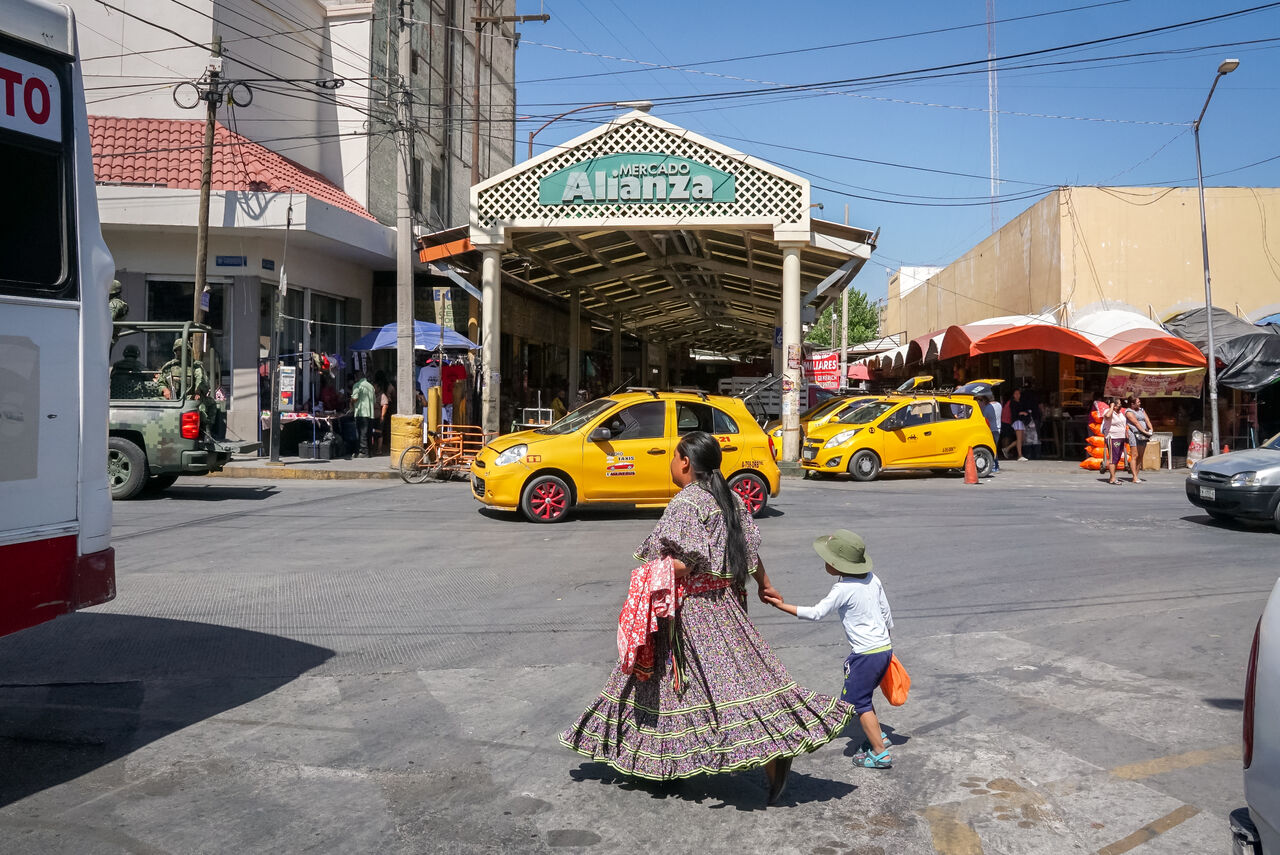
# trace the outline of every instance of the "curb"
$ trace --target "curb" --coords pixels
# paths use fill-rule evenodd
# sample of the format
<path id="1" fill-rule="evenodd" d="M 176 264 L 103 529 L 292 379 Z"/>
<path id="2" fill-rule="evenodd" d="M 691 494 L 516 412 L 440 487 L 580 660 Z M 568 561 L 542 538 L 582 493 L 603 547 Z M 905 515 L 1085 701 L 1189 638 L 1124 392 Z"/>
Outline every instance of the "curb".
<path id="1" fill-rule="evenodd" d="M 285 465 L 283 466 L 229 466 L 218 472 L 208 473 L 207 477 L 236 478 L 249 478 L 267 480 L 293 479 L 298 480 L 390 480 L 400 478 L 396 470 L 378 471 L 348 470 L 301 468 Z"/>

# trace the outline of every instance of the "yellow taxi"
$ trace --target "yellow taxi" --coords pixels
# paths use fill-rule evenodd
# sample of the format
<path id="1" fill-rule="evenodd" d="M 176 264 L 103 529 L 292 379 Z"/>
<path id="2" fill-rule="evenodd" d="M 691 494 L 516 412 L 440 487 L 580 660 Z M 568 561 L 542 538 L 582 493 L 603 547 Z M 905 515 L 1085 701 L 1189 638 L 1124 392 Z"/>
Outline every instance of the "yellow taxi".
<path id="1" fill-rule="evenodd" d="M 802 440 L 810 428 L 826 424 L 843 414 L 875 397 L 860 393 L 859 395 L 833 397 L 819 403 L 800 414 L 799 419 Z M 781 447 L 782 437 L 782 421 L 775 419 L 766 423 L 764 429 L 774 444 L 775 451 Z"/>
<path id="2" fill-rule="evenodd" d="M 547 523 L 561 521 L 575 505 L 616 503 L 664 507 L 677 491 L 670 474 L 670 459 L 682 435 L 699 430 L 717 437 L 723 454 L 722 473 L 753 514 L 758 514 L 780 490 L 780 474 L 767 437 L 740 399 L 697 392 L 636 390 L 591 401 L 550 426 L 503 436 L 491 442 L 477 456 L 470 470 L 473 495 L 488 508 L 520 512 L 532 522 Z"/>
<path id="3" fill-rule="evenodd" d="M 800 465 L 808 473 L 829 473 L 848 472 L 857 481 L 873 481 L 883 469 L 924 469 L 941 470 L 963 467 L 969 450 L 973 449 L 976 467 L 979 477 L 987 475 L 996 463 L 992 435 L 981 412 L 975 392 L 957 390 L 953 394 L 893 395 L 873 400 L 816 429 L 811 429 L 802 446 Z"/>

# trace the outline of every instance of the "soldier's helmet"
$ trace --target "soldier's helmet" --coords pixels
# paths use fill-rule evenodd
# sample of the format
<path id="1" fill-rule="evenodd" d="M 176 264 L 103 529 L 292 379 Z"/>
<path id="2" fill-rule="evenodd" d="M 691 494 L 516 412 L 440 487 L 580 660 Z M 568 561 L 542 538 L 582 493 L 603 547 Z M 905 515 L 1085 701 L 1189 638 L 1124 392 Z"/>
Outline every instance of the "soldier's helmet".
<path id="1" fill-rule="evenodd" d="M 140 355 L 140 349 L 135 345 L 130 344 L 125 347 L 123 351 L 123 357 L 127 359 L 137 359 Z"/>
<path id="2" fill-rule="evenodd" d="M 113 280 L 109 290 L 109 296 L 119 296 L 122 292 L 122 286 L 119 280 Z"/>
<path id="3" fill-rule="evenodd" d="M 173 350 L 175 354 L 179 353 L 188 345 L 184 338 L 180 337 L 173 342 Z"/>

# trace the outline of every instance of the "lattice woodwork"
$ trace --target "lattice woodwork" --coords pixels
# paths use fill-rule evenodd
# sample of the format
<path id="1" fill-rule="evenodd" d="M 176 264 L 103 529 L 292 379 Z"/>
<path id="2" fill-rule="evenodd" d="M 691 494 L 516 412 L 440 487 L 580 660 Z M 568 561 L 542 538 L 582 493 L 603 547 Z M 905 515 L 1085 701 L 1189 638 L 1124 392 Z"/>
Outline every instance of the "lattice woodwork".
<path id="1" fill-rule="evenodd" d="M 633 120 L 479 192 L 474 224 L 488 230 L 496 225 L 537 223 L 541 227 L 588 225 L 595 220 L 646 219 L 671 223 L 690 218 L 788 225 L 802 222 L 805 215 L 803 186 L 754 167 L 690 139 L 641 120 Z M 540 205 L 538 182 L 548 175 L 570 165 L 611 153 L 661 153 L 691 159 L 735 175 L 736 198 L 734 202 L 669 203 L 610 202 L 573 205 Z"/>

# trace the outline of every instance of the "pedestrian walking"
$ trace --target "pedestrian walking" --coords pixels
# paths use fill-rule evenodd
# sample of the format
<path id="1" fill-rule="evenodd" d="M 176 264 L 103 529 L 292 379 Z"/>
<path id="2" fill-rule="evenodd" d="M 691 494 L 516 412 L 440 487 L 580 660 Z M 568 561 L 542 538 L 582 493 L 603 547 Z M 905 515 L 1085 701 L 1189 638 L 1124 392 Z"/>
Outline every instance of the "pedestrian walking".
<path id="1" fill-rule="evenodd" d="M 825 562 L 825 571 L 838 579 L 824 599 L 815 606 L 807 607 L 788 604 L 780 596 L 766 595 L 766 600 L 778 609 L 805 620 L 819 621 L 833 610 L 838 611 L 851 651 L 844 664 L 844 686 L 841 699 L 852 705 L 867 738 L 853 758 L 856 766 L 879 769 L 890 768 L 889 740 L 882 730 L 872 700 L 873 692 L 880 684 L 892 658 L 891 632 L 893 625 L 892 614 L 880 580 L 872 571 L 872 560 L 867 556 L 865 541 L 858 535 L 846 529 L 814 540 L 814 549 Z"/>
<path id="2" fill-rule="evenodd" d="M 374 414 L 374 388 L 362 372 L 357 372 L 357 380 L 352 389 L 350 398 L 355 421 L 358 443 L 357 450 L 352 456 L 353 458 L 370 457 L 369 450 L 371 424 Z"/>
<path id="3" fill-rule="evenodd" d="M 1130 470 L 1134 483 L 1146 480 L 1139 477 L 1145 452 L 1153 433 L 1153 426 L 1138 396 L 1131 396 L 1126 403 L 1127 439 L 1130 450 Z"/>
<path id="4" fill-rule="evenodd" d="M 716 438 L 697 430 L 682 437 L 670 461 L 671 478 L 680 489 L 635 555 L 641 561 L 654 562 L 669 558 L 676 578 L 674 616 L 657 619 L 658 630 L 650 636 L 652 672 L 616 666 L 602 691 L 575 724 L 560 735 L 561 744 L 628 775 L 657 781 L 764 766 L 768 782 L 768 804 L 776 803 L 783 792 L 793 758 L 824 745 L 840 733 L 855 712 L 848 703 L 797 686 L 746 615 L 746 584 L 753 577 L 760 601 L 781 600 L 758 555 L 760 532 L 740 500 L 728 487 L 720 471 L 722 451 Z"/>
<path id="5" fill-rule="evenodd" d="M 986 420 L 993 437 L 993 449 L 999 450 L 1002 425 L 1003 408 L 1000 402 L 995 399 L 993 394 L 988 394 L 979 397 L 979 409 Z M 994 463 L 989 474 L 993 475 L 999 473 L 999 454 L 997 453 L 992 455 Z"/>
<path id="6" fill-rule="evenodd" d="M 1022 389 L 1014 389 L 1010 398 L 1004 405 L 1005 411 L 1003 417 L 1005 421 L 1012 429 L 1014 436 L 1013 441 L 1006 444 L 1003 450 L 1007 457 L 1011 456 L 1009 451 L 1016 446 L 1017 460 L 1024 463 L 1027 459 L 1024 455 L 1024 443 L 1027 427 L 1032 418 L 1032 412 L 1029 403 L 1022 399 Z"/>
<path id="7" fill-rule="evenodd" d="M 1109 409 L 1103 414 L 1101 425 L 1102 436 L 1107 440 L 1107 464 L 1109 475 L 1108 483 L 1113 484 L 1119 483 L 1116 479 L 1116 471 L 1123 455 L 1128 425 L 1124 412 L 1122 398 L 1112 396 L 1109 400 Z"/>

